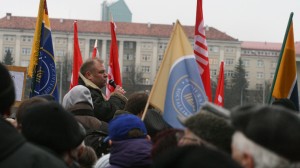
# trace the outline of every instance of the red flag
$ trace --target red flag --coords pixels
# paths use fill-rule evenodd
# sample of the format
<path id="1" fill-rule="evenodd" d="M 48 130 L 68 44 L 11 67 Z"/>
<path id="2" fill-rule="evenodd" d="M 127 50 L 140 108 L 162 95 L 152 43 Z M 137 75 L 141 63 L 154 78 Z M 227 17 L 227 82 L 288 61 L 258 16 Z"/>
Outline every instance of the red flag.
<path id="1" fill-rule="evenodd" d="M 215 98 L 214 103 L 219 106 L 223 107 L 224 105 L 224 61 L 222 61 L 220 65 L 219 79 L 218 82 Z"/>
<path id="2" fill-rule="evenodd" d="M 96 38 L 93 51 L 92 56 L 92 58 L 99 57 L 99 53 L 97 47 L 97 40 Z"/>
<path id="3" fill-rule="evenodd" d="M 204 23 L 202 5 L 202 0 L 197 0 L 197 4 L 196 21 L 195 28 L 194 47 L 194 52 L 199 69 L 203 83 L 205 91 L 209 101 L 211 102 L 212 100 L 211 92 L 210 77 L 210 73 L 208 55 L 208 50 L 205 33 Z"/>
<path id="4" fill-rule="evenodd" d="M 82 59 L 81 52 L 79 46 L 78 40 L 77 25 L 77 21 L 74 21 L 74 39 L 73 56 L 73 61 L 72 74 L 71 78 L 70 89 L 71 89 L 78 84 L 79 71 L 82 64 Z"/>
<path id="5" fill-rule="evenodd" d="M 110 95 L 110 93 L 114 91 L 114 88 L 108 84 L 109 79 L 110 80 L 114 80 L 116 84 L 117 85 L 122 86 L 120 70 L 119 66 L 118 55 L 118 48 L 115 31 L 116 27 L 115 23 L 111 21 L 110 23 L 111 29 L 111 39 L 110 52 L 110 56 L 108 70 L 108 78 L 106 90 L 106 95 L 108 99 Z"/>

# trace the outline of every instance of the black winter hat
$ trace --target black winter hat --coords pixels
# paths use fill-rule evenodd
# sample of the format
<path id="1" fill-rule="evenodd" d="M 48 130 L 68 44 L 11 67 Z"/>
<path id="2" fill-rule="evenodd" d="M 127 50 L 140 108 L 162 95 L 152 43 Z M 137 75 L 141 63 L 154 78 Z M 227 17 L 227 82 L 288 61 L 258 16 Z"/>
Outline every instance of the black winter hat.
<path id="1" fill-rule="evenodd" d="M 4 111 L 10 108 L 13 104 L 15 100 L 15 93 L 14 84 L 12 80 L 8 70 L 7 69 L 4 65 L 0 63 L 0 79 L 1 83 L 0 92 L 0 114 L 3 115 Z"/>
<path id="2" fill-rule="evenodd" d="M 63 154 L 63 153 L 80 145 L 85 137 L 85 130 L 75 119 L 72 114 L 68 112 L 59 104 L 53 101 L 42 103 L 32 106 L 27 109 L 23 117 L 22 124 L 22 131 L 23 135 L 27 138 L 27 140 L 33 143 L 44 146 L 54 151 L 58 154 Z"/>
<path id="3" fill-rule="evenodd" d="M 239 107 L 233 110 L 231 115 L 232 121 L 233 126 L 239 131 L 243 133 L 249 139 L 258 144 L 291 161 L 295 161 L 300 162 L 300 118 L 292 111 L 288 109 L 278 106 L 252 106 L 248 105 L 248 106 Z"/>

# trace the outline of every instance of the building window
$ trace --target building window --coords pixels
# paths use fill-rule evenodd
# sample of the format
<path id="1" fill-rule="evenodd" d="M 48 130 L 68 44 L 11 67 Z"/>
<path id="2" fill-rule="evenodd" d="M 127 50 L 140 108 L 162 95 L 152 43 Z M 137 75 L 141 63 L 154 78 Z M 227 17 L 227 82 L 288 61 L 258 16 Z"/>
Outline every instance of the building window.
<path id="1" fill-rule="evenodd" d="M 150 82 L 149 78 L 142 78 L 142 83 L 145 84 L 150 84 Z"/>
<path id="2" fill-rule="evenodd" d="M 125 41 L 124 44 L 124 48 L 129 49 L 133 49 L 134 47 L 134 42 L 129 41 Z"/>
<path id="3" fill-rule="evenodd" d="M 256 90 L 262 90 L 263 88 L 263 84 L 256 84 Z"/>
<path id="4" fill-rule="evenodd" d="M 163 57 L 163 55 L 161 54 L 158 55 L 158 60 L 161 61 L 162 61 Z"/>
<path id="5" fill-rule="evenodd" d="M 232 70 L 225 70 L 224 72 L 224 76 L 227 77 L 233 77 L 234 75 L 234 71 Z"/>
<path id="6" fill-rule="evenodd" d="M 160 43 L 159 45 L 159 49 L 165 50 L 165 49 L 167 45 L 167 43 Z"/>
<path id="7" fill-rule="evenodd" d="M 260 79 L 264 78 L 264 73 L 262 72 L 257 72 L 257 78 Z"/>
<path id="8" fill-rule="evenodd" d="M 257 60 L 257 67 L 263 67 L 264 65 L 264 61 L 262 60 Z"/>
<path id="9" fill-rule="evenodd" d="M 142 54 L 142 61 L 151 61 L 151 57 L 150 54 Z"/>
<path id="10" fill-rule="evenodd" d="M 65 53 L 65 51 L 63 50 L 57 50 L 55 51 L 56 55 L 56 56 L 61 57 L 63 57 Z"/>
<path id="11" fill-rule="evenodd" d="M 12 55 L 14 49 L 12 48 L 14 47 L 4 47 L 4 54 L 6 54 L 9 50 Z"/>
<path id="12" fill-rule="evenodd" d="M 225 59 L 225 65 L 233 65 L 234 63 L 234 59 Z"/>
<path id="13" fill-rule="evenodd" d="M 208 47 L 210 52 L 219 52 L 219 47 L 217 46 L 210 46 Z"/>
<path id="14" fill-rule="evenodd" d="M 124 59 L 127 60 L 133 60 L 133 54 L 124 54 Z"/>
<path id="15" fill-rule="evenodd" d="M 211 69 L 210 72 L 211 77 L 212 76 L 216 76 L 217 74 L 217 70 L 215 69 Z"/>
<path id="16" fill-rule="evenodd" d="M 152 43 L 143 43 L 142 46 L 143 49 L 152 49 Z"/>
<path id="17" fill-rule="evenodd" d="M 141 71 L 144 73 L 149 73 L 150 71 L 150 66 L 142 66 L 141 69 L 142 67 Z"/>
<path id="18" fill-rule="evenodd" d="M 58 37 L 57 39 L 56 37 L 56 43 L 59 44 L 67 44 L 67 38 L 62 38 Z"/>
<path id="19" fill-rule="evenodd" d="M 219 60 L 218 58 L 209 58 L 209 63 L 210 65 L 214 65 L 218 64 Z"/>
<path id="20" fill-rule="evenodd" d="M 272 68 L 276 68 L 277 64 L 277 62 L 271 62 L 271 66 Z"/>
<path id="21" fill-rule="evenodd" d="M 235 48 L 231 47 L 225 47 L 225 52 L 228 53 L 234 53 L 235 52 Z"/>
<path id="22" fill-rule="evenodd" d="M 22 55 L 23 55 L 27 56 L 31 54 L 31 48 L 22 48 Z"/>
<path id="23" fill-rule="evenodd" d="M 248 60 L 242 60 L 242 65 L 246 66 L 245 67 L 250 65 L 250 61 Z"/>
<path id="24" fill-rule="evenodd" d="M 8 41 L 11 42 L 15 41 L 15 36 L 13 35 L 4 35 L 4 41 Z"/>
<path id="25" fill-rule="evenodd" d="M 274 73 L 270 73 L 270 78 L 273 79 L 274 77 Z"/>
<path id="26" fill-rule="evenodd" d="M 249 72 L 247 70 L 245 73 L 245 78 L 248 78 L 249 76 Z"/>
<path id="27" fill-rule="evenodd" d="M 25 43 L 30 42 L 28 43 L 32 42 L 33 38 L 33 36 L 23 36 L 21 37 L 22 41 L 23 42 Z"/>
<path id="28" fill-rule="evenodd" d="M 132 66 L 124 66 L 123 69 L 124 72 L 132 72 Z"/>

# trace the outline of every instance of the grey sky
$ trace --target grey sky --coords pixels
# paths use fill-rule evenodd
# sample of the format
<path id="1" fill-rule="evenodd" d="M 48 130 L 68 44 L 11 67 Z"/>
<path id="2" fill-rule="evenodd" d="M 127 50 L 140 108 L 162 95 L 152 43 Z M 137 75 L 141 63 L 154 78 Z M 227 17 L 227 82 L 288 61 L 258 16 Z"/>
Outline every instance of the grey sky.
<path id="1" fill-rule="evenodd" d="M 290 12 L 294 12 L 294 36 L 296 41 L 300 41 L 300 0 L 225 0 L 203 0 L 204 20 L 205 24 L 216 28 L 224 32 L 233 37 L 243 41 L 257 41 L 282 42 L 286 28 Z M 170 24 L 178 19 L 184 25 L 194 25 L 195 21 L 196 7 L 196 0 L 125 0 L 133 15 L 133 22 Z M 100 5 L 104 0 L 47 0 L 49 14 L 50 18 L 64 18 L 73 19 L 100 20 Z M 36 17 L 38 8 L 39 0 L 0 0 L 0 17 L 4 17 L 7 12 L 11 13 L 15 16 L 27 16 Z"/>

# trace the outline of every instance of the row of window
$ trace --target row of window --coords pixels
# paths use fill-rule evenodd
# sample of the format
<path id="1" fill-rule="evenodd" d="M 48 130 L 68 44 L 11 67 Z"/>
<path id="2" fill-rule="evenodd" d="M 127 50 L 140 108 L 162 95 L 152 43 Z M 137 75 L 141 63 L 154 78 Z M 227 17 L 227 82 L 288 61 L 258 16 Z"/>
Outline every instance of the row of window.
<path id="1" fill-rule="evenodd" d="M 264 51 L 250 50 L 242 50 L 242 54 L 249 55 L 253 55 L 268 56 L 279 56 L 279 52 L 275 51 Z"/>
<path id="2" fill-rule="evenodd" d="M 224 76 L 227 77 L 233 77 L 234 75 L 234 70 L 225 70 L 224 72 Z M 256 78 L 261 79 L 263 79 L 265 76 L 266 75 L 262 72 L 257 72 L 256 77 Z M 210 75 L 213 76 L 217 76 L 217 70 L 215 69 L 211 69 L 210 71 Z M 249 72 L 245 72 L 245 78 L 248 78 L 249 76 Z M 274 77 L 274 73 L 272 72 L 269 77 L 270 78 L 272 79 Z"/>
<path id="3" fill-rule="evenodd" d="M 218 46 L 213 45 L 209 45 L 208 48 L 209 52 L 213 52 L 216 53 L 220 52 L 220 47 Z M 225 47 L 224 49 L 225 53 L 235 53 L 236 52 L 236 48 L 234 47 Z"/>

